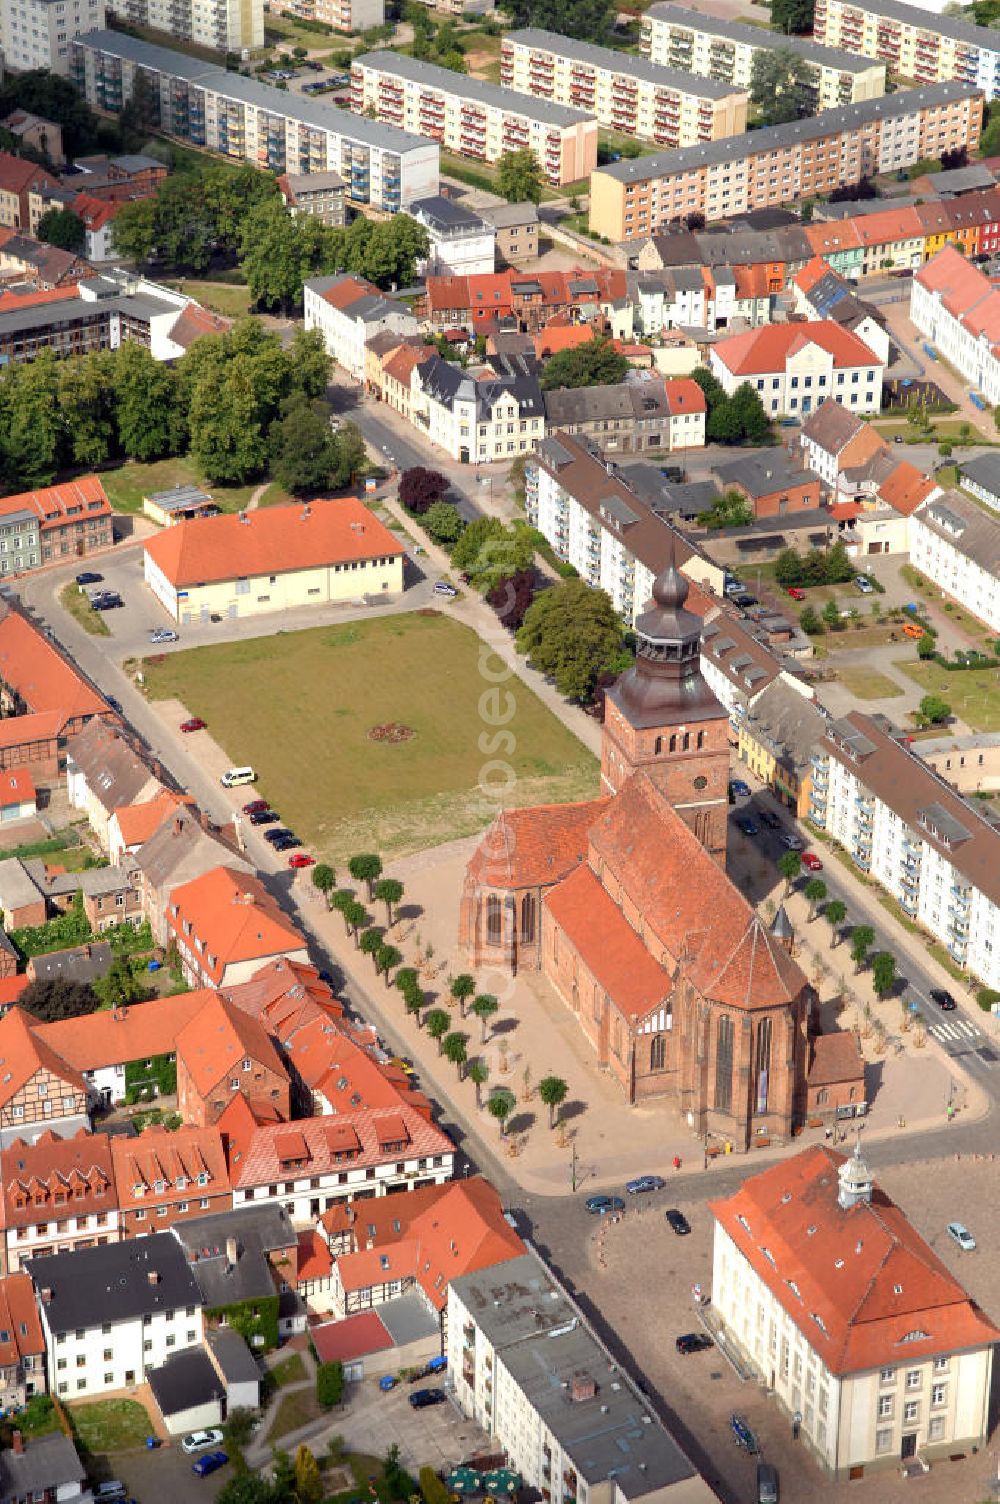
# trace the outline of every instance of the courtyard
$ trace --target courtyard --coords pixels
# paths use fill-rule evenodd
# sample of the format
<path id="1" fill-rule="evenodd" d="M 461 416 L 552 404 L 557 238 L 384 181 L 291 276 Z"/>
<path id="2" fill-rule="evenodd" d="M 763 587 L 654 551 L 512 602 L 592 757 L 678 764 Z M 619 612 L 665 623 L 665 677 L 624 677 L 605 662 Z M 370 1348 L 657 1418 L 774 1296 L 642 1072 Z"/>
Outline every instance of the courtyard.
<path id="1" fill-rule="evenodd" d="M 189 715 L 202 717 L 231 764 L 251 764 L 259 776 L 254 792 L 269 799 L 315 854 L 336 861 L 362 849 L 395 856 L 483 829 L 498 807 L 490 789 L 502 784 L 506 804 L 531 804 L 594 797 L 598 784 L 596 760 L 521 681 L 510 680 L 500 692 L 488 676 L 492 659 L 472 631 L 432 609 L 267 637 L 249 638 L 144 660 L 145 687 L 150 700 L 177 700 Z M 496 702 L 503 708 L 503 738 L 498 731 Z"/>

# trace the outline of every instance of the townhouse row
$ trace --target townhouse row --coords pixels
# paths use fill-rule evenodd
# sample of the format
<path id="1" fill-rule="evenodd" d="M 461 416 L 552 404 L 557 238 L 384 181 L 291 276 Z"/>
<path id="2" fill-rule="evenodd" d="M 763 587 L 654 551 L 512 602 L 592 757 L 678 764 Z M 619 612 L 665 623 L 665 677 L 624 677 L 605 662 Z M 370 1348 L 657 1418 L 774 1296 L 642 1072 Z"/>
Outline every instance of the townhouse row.
<path id="1" fill-rule="evenodd" d="M 981 89 L 990 100 L 1000 96 L 1000 39 L 994 27 L 979 26 L 961 16 L 934 14 L 925 9 L 892 0 L 875 0 L 862 6 L 854 0 L 817 0 L 814 15 L 814 34 L 816 41 L 861 56 L 877 60 L 895 75 L 921 84 L 954 80 L 970 83 Z"/>
<path id="2" fill-rule="evenodd" d="M 754 321 L 751 299 L 781 292 L 816 257 L 844 278 L 855 279 L 889 270 L 915 271 L 947 244 L 955 245 L 969 258 L 994 256 L 1000 249 L 1000 190 L 992 187 L 950 199 L 921 201 L 901 207 L 874 207 L 874 211 L 763 230 L 717 230 L 692 233 L 674 228 L 640 238 L 628 259 L 635 278 L 627 284 L 630 300 L 641 306 L 649 283 L 650 317 L 656 319 L 661 285 L 677 308 L 676 323 L 701 323 L 707 300 L 716 302 L 715 314 L 728 320 L 738 312 Z M 735 279 L 737 299 L 746 306 L 736 311 L 731 294 L 719 294 L 719 279 Z M 690 273 L 709 277 L 715 286 L 699 286 Z M 670 278 L 685 279 L 673 286 Z"/>
<path id="3" fill-rule="evenodd" d="M 755 59 L 779 49 L 791 53 L 804 64 L 811 79 L 812 113 L 880 97 L 885 93 L 886 64 L 857 58 L 853 49 L 838 50 L 821 44 L 821 40 L 782 35 L 737 21 L 706 15 L 683 6 L 659 1 L 648 8 L 642 19 L 641 45 L 643 53 L 655 64 L 681 70 L 747 91 L 752 82 Z"/>
<path id="4" fill-rule="evenodd" d="M 694 212 L 716 221 L 759 208 L 796 203 L 876 174 L 900 170 L 925 157 L 936 158 L 944 151 L 977 147 L 982 124 L 983 94 L 973 85 L 949 81 L 834 109 L 814 118 L 752 132 L 739 143 L 723 141 L 618 162 L 597 168 L 591 176 L 590 231 L 616 242 L 646 236 Z"/>
<path id="5" fill-rule="evenodd" d="M 879 883 L 915 921 L 946 947 L 952 959 L 977 981 L 994 990 L 1000 987 L 1000 831 L 985 809 L 957 795 L 949 784 L 920 759 L 904 734 L 895 730 L 884 718 L 852 713 L 830 725 L 814 756 L 808 819 L 846 849 L 859 869 Z"/>
<path id="6" fill-rule="evenodd" d="M 681 147 L 743 134 L 747 124 L 748 97 L 745 88 L 711 78 L 692 77 L 690 73 L 539 29 L 525 29 L 505 34 L 502 47 L 500 80 L 507 88 L 594 114 L 600 126 L 655 142 L 661 147 Z"/>
<path id="7" fill-rule="evenodd" d="M 118 115 L 133 96 L 136 78 L 143 75 L 151 91 L 154 122 L 167 135 L 224 156 L 278 173 L 337 172 L 343 179 L 350 199 L 391 213 L 439 190 L 439 149 L 437 141 L 407 133 L 396 125 L 355 115 L 277 88 L 117 32 L 93 31 L 76 38 L 71 49 L 71 78 L 93 107 Z"/>
<path id="8" fill-rule="evenodd" d="M 529 148 L 535 153 L 547 181 L 557 187 L 587 178 L 597 164 L 597 121 L 591 112 L 539 97 L 529 98 L 507 89 L 396 52 L 378 51 L 351 60 L 351 109 L 357 117 L 369 114 L 388 127 L 404 129 L 469 158 L 493 163 L 506 153 Z"/>

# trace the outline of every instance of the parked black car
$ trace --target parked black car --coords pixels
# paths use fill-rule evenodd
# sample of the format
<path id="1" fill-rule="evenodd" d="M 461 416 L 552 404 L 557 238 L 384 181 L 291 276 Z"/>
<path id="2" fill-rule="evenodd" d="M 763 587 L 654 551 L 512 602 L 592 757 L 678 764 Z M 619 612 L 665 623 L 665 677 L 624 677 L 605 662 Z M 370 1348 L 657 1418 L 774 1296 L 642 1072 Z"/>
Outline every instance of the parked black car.
<path id="1" fill-rule="evenodd" d="M 285 827 L 277 826 L 275 828 L 264 833 L 264 839 L 273 845 L 277 844 L 287 836 L 291 834 Z M 267 812 L 275 821 L 279 817 L 272 811 Z"/>
<path id="2" fill-rule="evenodd" d="M 249 816 L 250 822 L 255 825 L 274 824 L 280 819 L 279 815 L 274 811 L 269 809 L 253 811 Z"/>
<path id="3" fill-rule="evenodd" d="M 419 1409 L 445 1402 L 447 1396 L 442 1388 L 426 1388 L 415 1391 L 408 1396 L 409 1404 L 415 1409 Z"/>

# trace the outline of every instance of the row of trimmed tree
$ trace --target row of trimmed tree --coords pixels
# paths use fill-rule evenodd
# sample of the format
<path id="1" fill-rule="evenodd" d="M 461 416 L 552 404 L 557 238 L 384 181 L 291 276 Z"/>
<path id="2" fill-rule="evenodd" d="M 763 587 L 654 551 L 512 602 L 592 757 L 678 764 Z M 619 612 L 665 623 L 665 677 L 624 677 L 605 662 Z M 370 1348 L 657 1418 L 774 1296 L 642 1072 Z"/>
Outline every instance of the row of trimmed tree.
<path id="1" fill-rule="evenodd" d="M 875 941 L 875 930 L 865 923 L 850 927 L 850 953 L 855 966 L 855 975 L 859 975 L 870 960 L 873 990 L 880 1001 L 889 996 L 895 987 L 897 975 L 895 956 L 885 951 L 870 954 Z M 841 899 L 832 899 L 824 904 L 821 912 L 831 927 L 831 948 L 835 948 L 845 934 L 844 925 L 847 915 L 846 905 Z M 821 879 L 812 875 L 803 888 L 803 895 L 809 903 L 809 923 L 814 920 L 821 905 L 827 896 L 827 884 Z M 802 868 L 801 854 L 795 851 L 787 851 L 779 858 L 778 869 L 786 880 L 786 897 Z"/>

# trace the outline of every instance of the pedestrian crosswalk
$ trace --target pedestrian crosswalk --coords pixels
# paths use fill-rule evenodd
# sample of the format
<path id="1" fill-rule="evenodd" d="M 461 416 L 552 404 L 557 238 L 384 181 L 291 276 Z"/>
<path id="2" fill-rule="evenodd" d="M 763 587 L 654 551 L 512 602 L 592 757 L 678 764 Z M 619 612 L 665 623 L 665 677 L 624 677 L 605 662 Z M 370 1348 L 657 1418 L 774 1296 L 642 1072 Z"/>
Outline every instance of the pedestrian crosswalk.
<path id="1" fill-rule="evenodd" d="M 929 1033 L 945 1047 L 950 1053 L 955 1054 L 976 1048 L 985 1043 L 985 1037 L 977 1027 L 966 1019 L 958 1018 L 941 1018 L 928 1024 Z"/>

